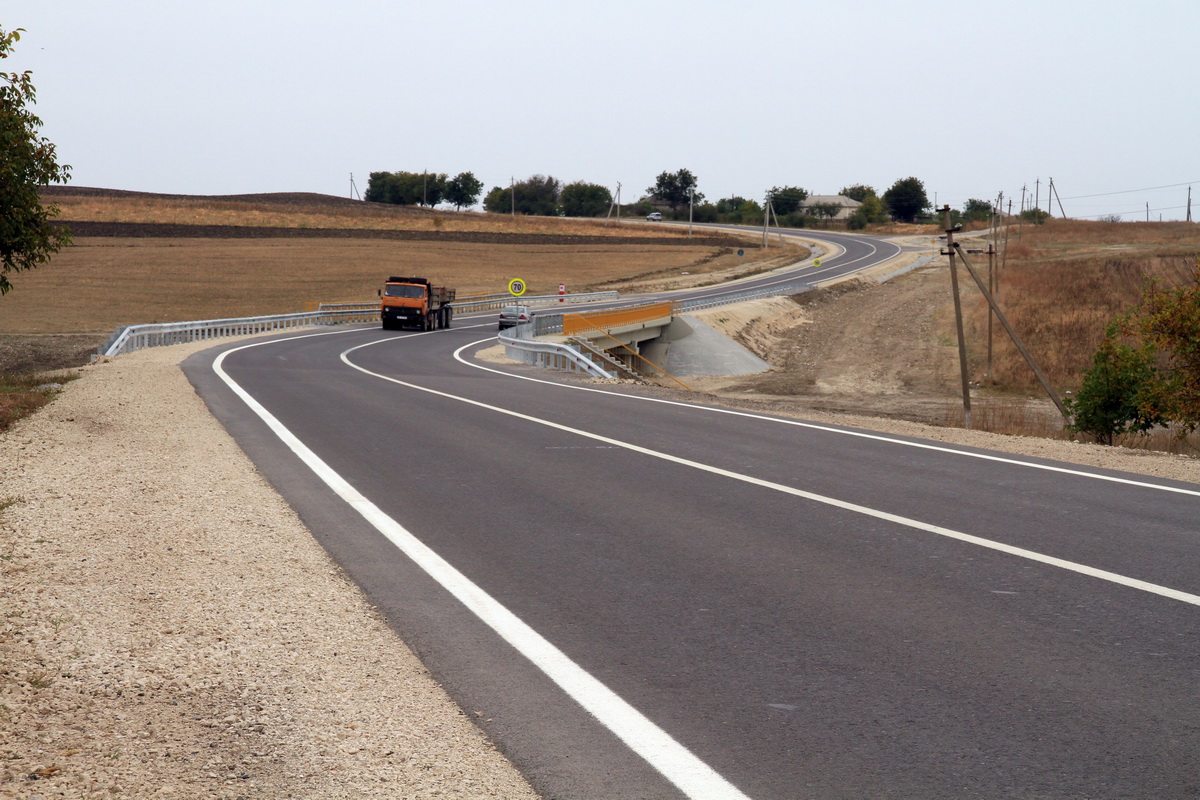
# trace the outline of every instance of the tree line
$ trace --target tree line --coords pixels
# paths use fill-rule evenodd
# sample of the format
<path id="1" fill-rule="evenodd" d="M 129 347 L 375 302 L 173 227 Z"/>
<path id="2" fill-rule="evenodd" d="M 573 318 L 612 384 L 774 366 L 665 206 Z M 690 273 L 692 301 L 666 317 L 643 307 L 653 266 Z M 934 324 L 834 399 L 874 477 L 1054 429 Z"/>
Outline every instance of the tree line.
<path id="1" fill-rule="evenodd" d="M 698 178 L 688 169 L 661 172 L 638 201 L 620 205 L 619 214 L 640 216 L 655 210 L 666 210 L 669 217 L 705 222 L 758 224 L 764 219 L 768 202 L 779 224 L 792 227 L 806 227 L 836 218 L 844 207 L 837 203 L 806 203 L 811 196 L 806 188 L 791 185 L 773 186 L 765 191 L 762 202 L 735 195 L 711 203 L 698 188 Z M 566 183 L 552 176 L 537 174 L 506 186 L 495 186 L 483 197 L 482 204 L 486 212 L 544 216 L 597 217 L 617 212 L 612 191 L 602 185 L 585 181 Z M 478 203 L 484 185 L 469 171 L 450 178 L 445 173 L 371 172 L 365 197 L 368 201 L 433 207 L 446 202 L 460 210 Z M 892 221 L 911 222 L 930 217 L 930 203 L 922 181 L 914 176 L 900 179 L 880 195 L 869 185 L 855 184 L 842 188 L 838 193 L 860 203 L 847 222 L 850 229 L 862 229 L 869 225 Z M 990 202 L 971 198 L 961 210 L 952 211 L 952 222 L 987 220 L 993 212 Z"/>

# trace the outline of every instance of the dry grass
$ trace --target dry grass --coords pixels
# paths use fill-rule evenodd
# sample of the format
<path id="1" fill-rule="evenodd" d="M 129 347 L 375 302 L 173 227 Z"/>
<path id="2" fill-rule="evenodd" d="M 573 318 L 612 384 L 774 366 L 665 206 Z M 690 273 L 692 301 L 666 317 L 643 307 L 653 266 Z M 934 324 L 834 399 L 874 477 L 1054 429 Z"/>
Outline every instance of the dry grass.
<path id="1" fill-rule="evenodd" d="M 278 200 L 252 200 L 124 194 L 115 196 L 77 195 L 57 192 L 45 198 L 59 206 L 61 220 L 99 222 L 124 222 L 288 228 L 444 231 L 624 237 L 632 235 L 660 238 L 678 238 L 682 235 L 677 228 L 641 224 L 640 220 L 619 225 L 601 220 L 533 217 L 512 217 L 508 215 L 438 210 L 348 201 L 322 203 L 319 196 L 282 195 Z M 287 202 L 285 198 L 297 198 L 297 202 Z"/>
<path id="2" fill-rule="evenodd" d="M 1200 226 L 1184 223 L 1108 223 L 1053 220 L 1043 226 L 1025 226 L 1020 239 L 1010 238 L 1004 269 L 997 268 L 1000 306 L 1053 384 L 1061 391 L 1077 389 L 1109 322 L 1138 304 L 1147 278 L 1157 279 L 1165 286 L 1179 286 L 1191 279 L 1200 249 Z M 993 327 L 994 354 L 991 386 L 1002 390 L 1022 392 L 1040 390 L 1033 375 L 997 322 Z M 982 381 L 986 371 L 987 304 L 971 286 L 967 324 L 974 377 Z M 980 271 L 986 270 L 986 256 L 974 256 L 971 261 Z"/>
<path id="3" fill-rule="evenodd" d="M 1006 257 L 997 259 L 998 299 L 1003 311 L 1060 395 L 1077 391 L 1110 322 L 1139 304 L 1148 278 L 1167 288 L 1193 281 L 1200 247 L 1200 226 L 1186 223 L 1111 223 L 1053 220 L 1044 225 L 1011 229 Z M 1051 438 L 1072 438 L 1062 430 L 1061 418 L 1042 399 L 1045 395 L 1034 375 L 997 320 L 993 326 L 993 359 L 991 379 L 987 380 L 987 303 L 964 275 L 967 283 L 965 319 L 971 374 L 991 397 L 973 402 L 972 423 L 977 430 Z M 1147 436 L 1126 436 L 1116 443 L 1123 447 L 1196 455 L 1200 437 L 1179 440 L 1170 430 L 1158 430 Z M 947 425 L 962 426 L 962 409 L 955 410 L 946 421 Z M 971 261 L 981 273 L 986 273 L 987 256 L 974 256 Z M 1031 403 L 1014 395 L 1034 396 L 1040 400 Z"/>

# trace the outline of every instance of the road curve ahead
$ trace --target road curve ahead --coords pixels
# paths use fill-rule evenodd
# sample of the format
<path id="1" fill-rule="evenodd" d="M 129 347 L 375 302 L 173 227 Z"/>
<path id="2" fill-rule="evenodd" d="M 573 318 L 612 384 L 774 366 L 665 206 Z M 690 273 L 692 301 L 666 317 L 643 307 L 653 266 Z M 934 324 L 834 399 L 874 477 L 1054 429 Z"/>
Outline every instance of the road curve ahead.
<path id="1" fill-rule="evenodd" d="M 186 362 L 185 370 L 212 410 L 442 683 L 545 797 L 596 798 L 1107 798 L 1200 796 L 1200 532 L 1200 487 L 649 398 L 571 382 L 537 370 L 480 363 L 471 354 L 494 341 L 491 324 L 460 318 L 451 330 L 397 336 L 372 327 L 275 337 L 215 348 Z"/>

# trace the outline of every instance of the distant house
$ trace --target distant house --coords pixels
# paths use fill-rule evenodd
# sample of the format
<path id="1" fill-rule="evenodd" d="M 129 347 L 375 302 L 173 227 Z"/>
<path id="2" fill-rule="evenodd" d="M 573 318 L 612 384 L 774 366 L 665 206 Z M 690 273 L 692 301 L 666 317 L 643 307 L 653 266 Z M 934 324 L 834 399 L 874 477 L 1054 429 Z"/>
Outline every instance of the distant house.
<path id="1" fill-rule="evenodd" d="M 833 218 L 835 220 L 844 220 L 849 219 L 861 204 L 857 201 L 843 195 L 811 195 L 799 205 L 803 209 L 811 209 L 815 206 L 828 205 L 836 205 L 841 208 Z"/>

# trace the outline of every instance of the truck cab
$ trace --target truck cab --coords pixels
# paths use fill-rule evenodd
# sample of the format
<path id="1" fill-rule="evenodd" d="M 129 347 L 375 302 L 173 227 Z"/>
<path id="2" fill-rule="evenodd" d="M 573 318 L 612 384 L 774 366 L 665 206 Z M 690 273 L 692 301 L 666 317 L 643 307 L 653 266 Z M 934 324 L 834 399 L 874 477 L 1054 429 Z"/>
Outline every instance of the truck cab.
<path id="1" fill-rule="evenodd" d="M 449 327 L 453 312 L 450 304 L 456 294 L 453 289 L 432 286 L 427 278 L 390 276 L 380 292 L 381 304 L 381 322 L 384 329 L 415 327 L 426 331 Z"/>

